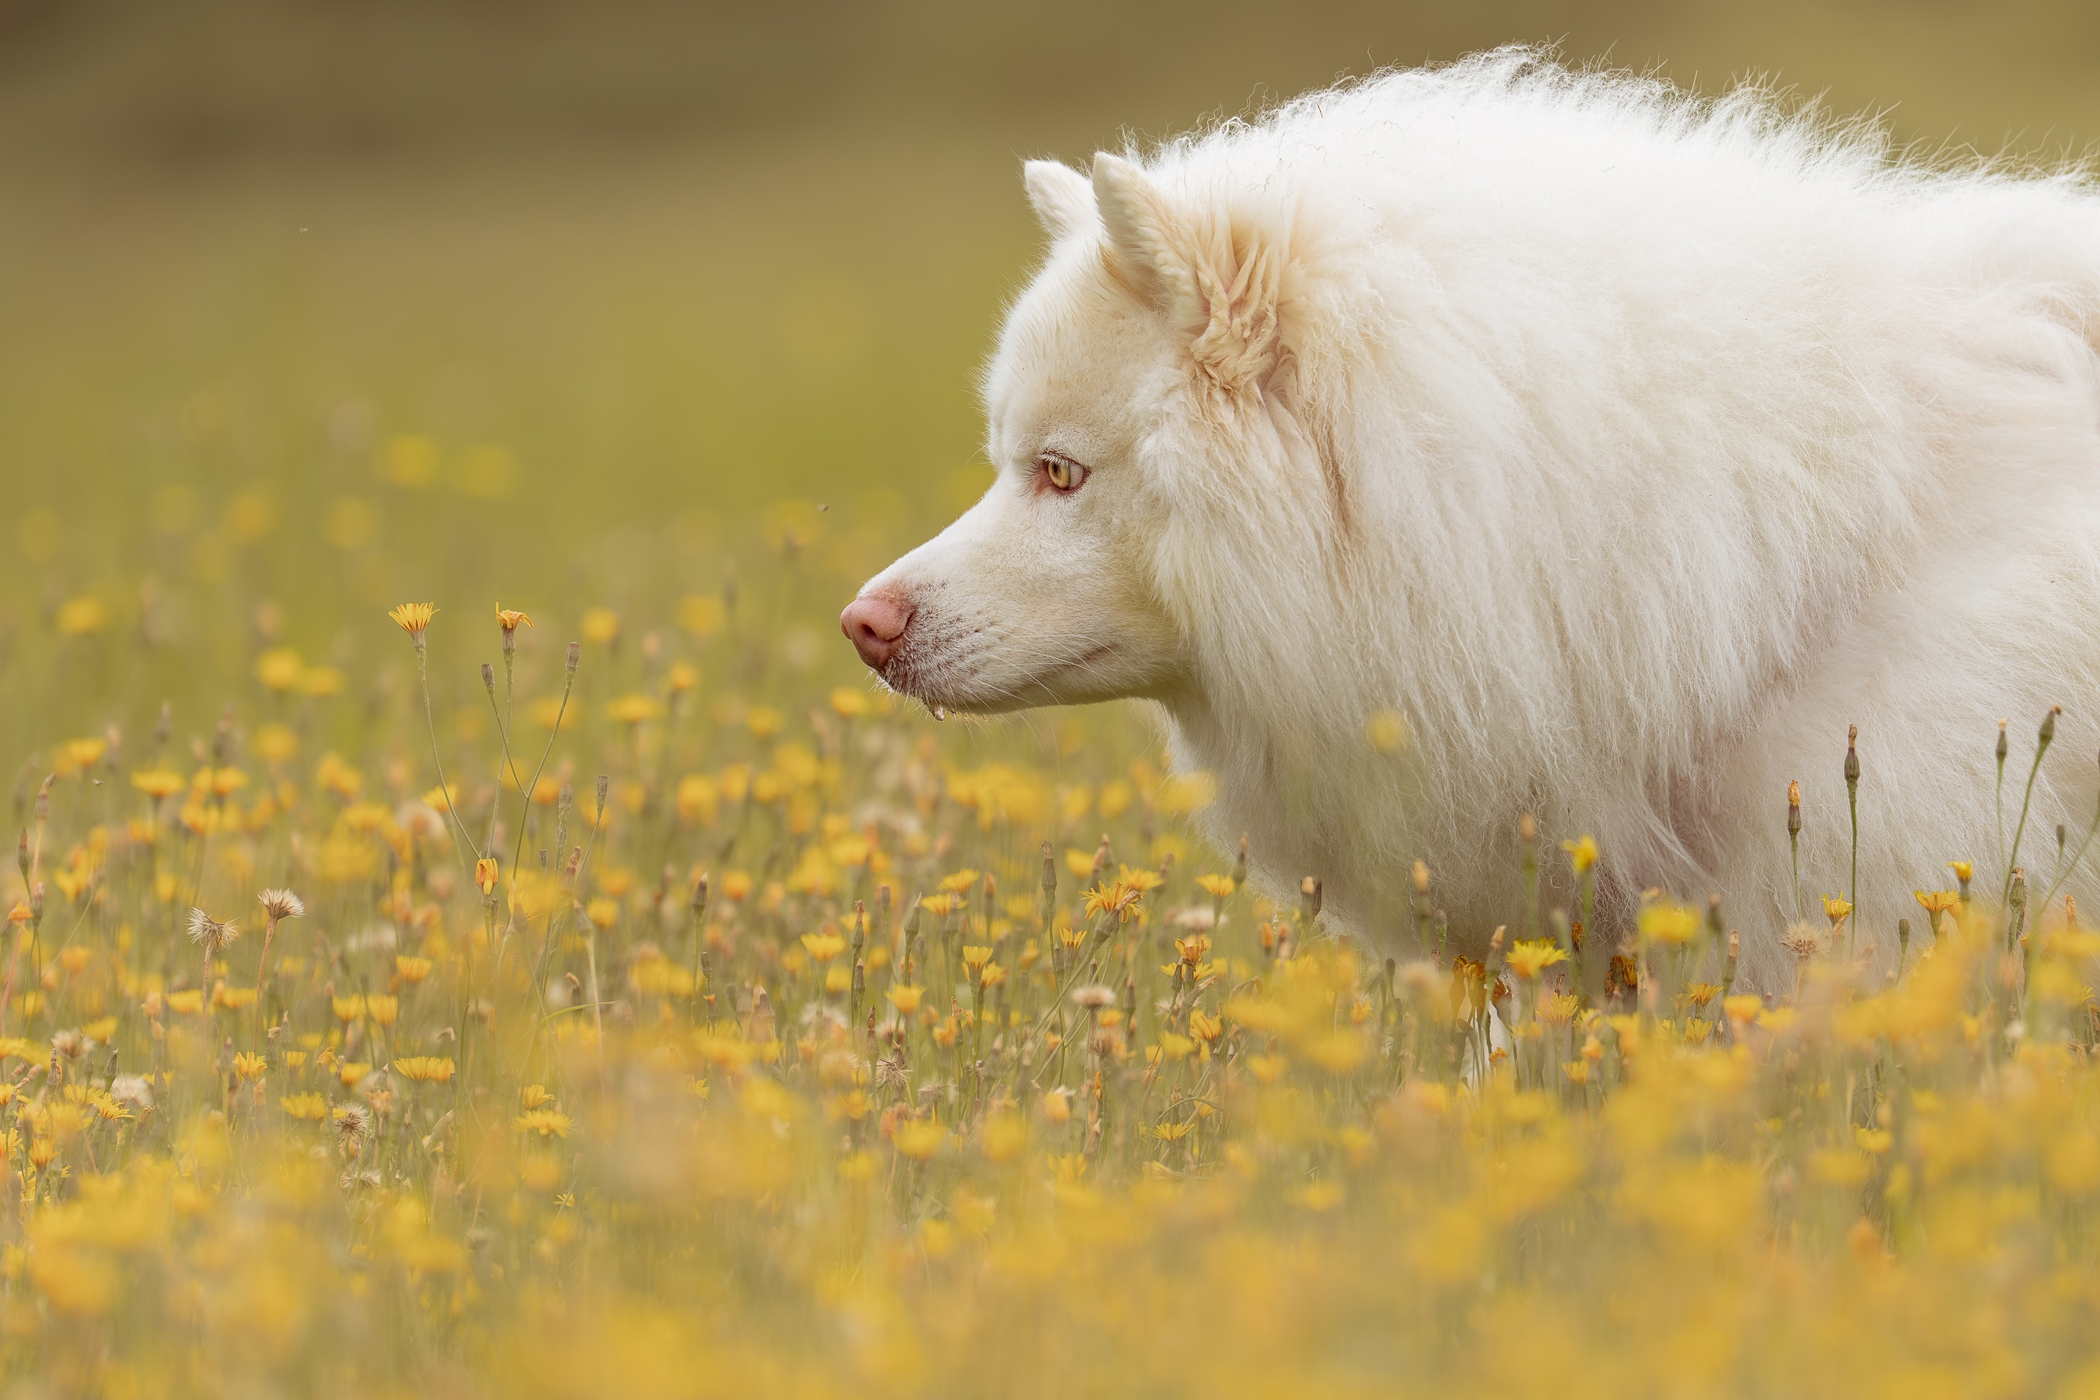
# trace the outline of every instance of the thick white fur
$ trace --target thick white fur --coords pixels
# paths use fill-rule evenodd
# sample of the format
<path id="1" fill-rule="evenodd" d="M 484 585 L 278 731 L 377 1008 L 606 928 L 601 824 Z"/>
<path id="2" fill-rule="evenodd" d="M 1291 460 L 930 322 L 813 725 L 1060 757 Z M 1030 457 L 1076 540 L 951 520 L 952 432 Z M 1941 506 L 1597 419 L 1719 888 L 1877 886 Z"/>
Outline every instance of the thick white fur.
<path id="1" fill-rule="evenodd" d="M 2000 717 L 2013 718 L 2008 804 L 2016 807 L 2036 724 L 2053 702 L 2067 707 L 2022 858 L 2046 886 L 2057 821 L 2091 818 L 2100 632 L 2100 197 L 2077 177 L 1934 171 L 1892 159 L 1879 132 L 1788 114 L 1756 91 L 1701 103 L 1651 80 L 1567 72 L 1536 52 L 1513 50 L 1304 97 L 1267 116 L 1073 170 L 1031 162 L 1026 185 L 1053 238 L 1047 262 L 1012 310 L 985 384 L 996 485 L 956 525 L 870 582 L 916 608 L 888 681 L 930 702 L 973 711 L 1136 694 L 1163 706 L 1178 759 L 1219 776 L 1218 834 L 1248 833 L 1257 868 L 1286 885 L 1316 873 L 1341 918 L 1374 937 L 1399 933 L 1409 862 L 1426 859 L 1455 933 L 1473 938 L 1517 915 L 1517 816 L 1536 812 L 1548 843 L 1589 830 L 1606 851 L 1607 902 L 1622 911 L 1642 886 L 1723 895 L 1753 981 L 1784 987 L 1790 962 L 1777 941 L 1794 909 L 1784 818 L 1787 781 L 1803 780 L 1803 895 L 1845 889 L 1848 840 L 1842 765 L 1847 724 L 1860 726 L 1860 927 L 1888 946 L 1913 889 L 1950 885 L 1944 861 L 1974 859 L 1980 887 L 1996 887 L 1991 750 Z M 1413 742 L 1394 760 L 1366 744 L 1366 716 L 1389 708 L 1406 716 Z M 1051 449 L 1094 469 L 1077 493 L 1048 491 L 1037 463 Z"/>

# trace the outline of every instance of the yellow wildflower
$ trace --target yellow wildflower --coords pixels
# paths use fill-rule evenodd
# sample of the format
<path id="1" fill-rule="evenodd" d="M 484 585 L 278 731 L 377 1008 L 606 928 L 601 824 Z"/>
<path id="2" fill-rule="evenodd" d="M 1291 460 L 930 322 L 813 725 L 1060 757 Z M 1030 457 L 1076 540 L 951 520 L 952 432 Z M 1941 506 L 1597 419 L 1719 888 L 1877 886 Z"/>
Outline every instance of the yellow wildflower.
<path id="1" fill-rule="evenodd" d="M 1507 952 L 1506 961 L 1509 968 L 1517 977 L 1528 980 L 1538 977 L 1546 968 L 1566 960 L 1567 954 L 1551 941 L 1517 941 Z"/>
<path id="2" fill-rule="evenodd" d="M 1703 916 L 1698 909 L 1666 900 L 1655 900 L 1642 907 L 1638 917 L 1639 930 L 1644 939 L 1669 946 L 1681 946 L 1690 942 L 1700 930 Z"/>
<path id="3" fill-rule="evenodd" d="M 551 1109 L 540 1108 L 528 1110 L 514 1118 L 514 1126 L 522 1131 L 538 1133 L 543 1138 L 551 1136 L 567 1138 L 573 1123 L 569 1116 Z"/>
<path id="4" fill-rule="evenodd" d="M 317 1122 L 329 1117 L 330 1105 L 319 1093 L 308 1093 L 284 1096 L 280 1101 L 280 1106 L 288 1115 L 297 1120 Z"/>
<path id="5" fill-rule="evenodd" d="M 388 617 L 419 642 L 438 608 L 432 603 L 404 603 L 389 611 Z"/>

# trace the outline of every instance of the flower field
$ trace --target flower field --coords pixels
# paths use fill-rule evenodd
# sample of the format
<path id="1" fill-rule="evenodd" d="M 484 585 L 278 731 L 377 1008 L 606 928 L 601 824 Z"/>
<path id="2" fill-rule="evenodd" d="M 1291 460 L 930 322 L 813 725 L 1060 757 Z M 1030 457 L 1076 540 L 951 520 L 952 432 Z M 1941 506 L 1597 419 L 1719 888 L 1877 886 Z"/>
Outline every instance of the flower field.
<path id="1" fill-rule="evenodd" d="M 1902 969 L 1852 958 L 1842 900 L 1796 931 L 1798 985 L 1769 997 L 1734 990 L 1726 910 L 1652 896 L 1618 946 L 1580 932 L 1584 910 L 1519 910 L 1488 950 L 1443 947 L 1436 872 L 1416 867 L 1390 947 L 1340 938 L 1319 919 L 1317 888 L 1262 892 L 1186 823 L 1209 795 L 1200 776 L 1169 777 L 1115 726 L 1050 716 L 1023 735 L 930 717 L 885 695 L 752 669 L 771 643 L 752 596 L 691 593 L 653 619 L 583 608 L 560 620 L 444 599 L 362 619 L 400 684 L 376 713 L 357 709 L 358 678 L 265 646 L 210 728 L 50 736 L 25 772 L 4 970 L 0 1368 L 22 1395 L 616 1395 L 2081 1395 L 2100 1391 L 2100 1091 L 2090 973 L 2100 939 L 2040 887 L 2001 915 L 1988 872 L 1921 895 Z M 1526 858 L 1595 874 L 1595 846 L 1525 829 Z M 124 644 L 56 610 L 57 651 Z"/>
<path id="2" fill-rule="evenodd" d="M 1770 71 L 1928 142 L 2070 141 L 2096 127 L 2087 14 L 2076 6 L 1716 9 L 1316 6 L 1286 24 L 1226 7 L 708 6 L 293 6 L 232 1 L 203 7 L 15 6 L 0 87 L 0 291 L 11 333 L 0 337 L 0 760 L 0 1400 L 1058 1397 L 1860 1397 L 2100 1400 L 2100 943 L 2055 885 L 2087 840 L 2083 814 L 2021 807 L 2030 762 L 2088 775 L 2091 753 L 2035 755 L 2036 715 L 2014 720 L 2003 767 L 2008 851 L 1947 851 L 1945 888 L 1919 891 L 1899 961 L 1887 908 L 1855 930 L 1848 870 L 1805 868 L 1786 986 L 1733 980 L 1731 891 L 1624 892 L 1584 832 L 1520 828 L 1512 845 L 1535 882 L 1493 944 L 1450 936 L 1445 874 L 1396 860 L 1380 928 L 1330 928 L 1315 885 L 1264 887 L 1202 830 L 1208 780 L 1172 773 L 1135 705 L 938 721 L 872 685 L 834 621 L 855 587 L 984 489 L 971 375 L 1039 245 L 1016 159 L 1068 158 L 1385 63 L 1569 33 L 1570 54 L 1694 75 Z M 1366 715 L 1364 762 L 1402 762 L 1411 725 Z M 1842 715 L 1826 772 L 1798 775 L 1840 819 Z"/>

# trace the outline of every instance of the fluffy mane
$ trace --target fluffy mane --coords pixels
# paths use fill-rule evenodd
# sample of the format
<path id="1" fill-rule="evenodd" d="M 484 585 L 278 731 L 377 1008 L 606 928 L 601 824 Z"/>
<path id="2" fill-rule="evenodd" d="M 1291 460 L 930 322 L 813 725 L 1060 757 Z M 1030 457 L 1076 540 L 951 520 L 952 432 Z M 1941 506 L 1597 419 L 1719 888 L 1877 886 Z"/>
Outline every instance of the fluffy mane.
<path id="1" fill-rule="evenodd" d="M 2040 176 L 1979 162 L 1952 169 L 1894 157 L 1885 130 L 1786 107 L 1763 88 L 1701 100 L 1650 78 L 1562 69 L 1536 50 L 1509 49 L 1439 69 L 1391 72 L 1126 155 L 1230 269 L 1274 256 L 1280 363 L 1256 388 L 1171 395 L 1146 453 L 1161 518 L 1154 578 L 1196 648 L 1198 693 L 1167 702 L 1181 756 L 1221 776 L 1220 835 L 1247 830 L 1274 878 L 1352 871 L 1337 896 L 1358 924 L 1386 923 L 1409 860 L 1427 858 L 1466 934 L 1511 916 L 1517 814 L 1535 812 L 1552 839 L 1593 830 L 1608 852 L 1622 900 L 1646 884 L 1728 893 L 1734 918 L 1773 934 L 1760 958 L 1770 972 L 1793 901 L 1782 822 L 1786 781 L 1801 778 L 1809 801 L 1806 883 L 1843 887 L 1847 817 L 1839 767 L 1848 723 L 1862 727 L 1861 913 L 1884 937 L 1940 861 L 1988 858 L 1992 724 L 2091 699 L 2100 670 L 2095 326 L 2100 326 L 2100 197 L 2070 168 Z M 1402 713 L 1414 739 L 1404 763 L 1379 763 L 1363 740 L 1367 714 Z M 2073 797 L 2083 818 L 2092 765 L 2081 759 Z"/>

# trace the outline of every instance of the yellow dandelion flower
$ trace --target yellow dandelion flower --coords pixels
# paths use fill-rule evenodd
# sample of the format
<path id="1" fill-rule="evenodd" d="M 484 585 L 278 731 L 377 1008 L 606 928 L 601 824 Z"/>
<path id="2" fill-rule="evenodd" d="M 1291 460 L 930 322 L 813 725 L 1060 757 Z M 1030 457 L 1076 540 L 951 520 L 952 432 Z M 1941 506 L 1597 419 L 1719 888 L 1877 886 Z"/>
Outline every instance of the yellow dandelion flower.
<path id="1" fill-rule="evenodd" d="M 449 1082 L 455 1073 L 456 1065 L 453 1059 L 427 1056 L 398 1058 L 391 1067 L 404 1078 L 416 1083 L 434 1082 L 442 1084 Z"/>
<path id="2" fill-rule="evenodd" d="M 183 791 L 189 784 L 179 772 L 163 769 L 133 772 L 130 779 L 133 786 L 150 797 L 157 799 L 162 799 Z"/>
<path id="3" fill-rule="evenodd" d="M 1844 899 L 1825 894 L 1822 898 L 1823 908 L 1834 932 L 1844 923 L 1853 910 L 1853 905 Z"/>
<path id="4" fill-rule="evenodd" d="M 402 983 L 412 986 L 419 984 L 428 977 L 433 967 L 432 960 L 424 957 L 405 955 L 400 955 L 395 958 L 396 975 Z"/>
<path id="5" fill-rule="evenodd" d="M 1575 840 L 1562 842 L 1561 847 L 1568 856 L 1575 873 L 1580 874 L 1592 869 L 1599 857 L 1599 849 L 1593 837 L 1587 833 Z"/>
<path id="6" fill-rule="evenodd" d="M 404 603 L 389 611 L 388 616 L 413 638 L 420 640 L 438 608 L 432 603 Z"/>
<path id="7" fill-rule="evenodd" d="M 844 938 L 835 934 L 805 934 L 800 941 L 812 959 L 819 964 L 826 964 L 845 950 L 846 943 Z"/>
<path id="8" fill-rule="evenodd" d="M 529 1110 L 513 1119 L 514 1127 L 522 1131 L 538 1133 L 543 1138 L 552 1136 L 567 1138 L 573 1123 L 569 1116 L 554 1110 L 541 1108 Z"/>
<path id="9" fill-rule="evenodd" d="M 71 600 L 60 606 L 55 615 L 54 621 L 58 631 L 65 636 L 83 636 L 100 632 L 108 626 L 110 619 L 109 609 L 99 600 L 92 597 L 79 597 Z"/>
<path id="10" fill-rule="evenodd" d="M 1348 1074 L 1362 1064 L 1369 1054 L 1371 1048 L 1365 1036 L 1360 1033 L 1346 1030 L 1337 1030 L 1311 1040 L 1303 1047 L 1306 1057 L 1330 1074 L 1338 1076 Z"/>
<path id="11" fill-rule="evenodd" d="M 521 1107 L 526 1111 L 536 1110 L 554 1102 L 556 1097 L 541 1084 L 526 1085 L 520 1092 Z"/>
<path id="12" fill-rule="evenodd" d="M 1506 956 L 1507 966 L 1517 977 L 1528 980 L 1537 978 L 1548 967 L 1566 961 L 1568 955 L 1552 942 L 1544 940 L 1519 941 L 1512 945 Z"/>
<path id="13" fill-rule="evenodd" d="M 1943 890 L 1939 891 L 1914 891 L 1914 897 L 1921 906 L 1935 921 L 1941 913 L 1958 908 L 1960 904 L 1960 893 L 1955 890 Z"/>
<path id="14" fill-rule="evenodd" d="M 1723 1010 L 1727 1017 L 1738 1026 L 1745 1026 L 1755 1021 L 1764 1009 L 1763 999 L 1755 994 L 1725 996 L 1722 1002 Z"/>
<path id="15" fill-rule="evenodd" d="M 584 640 L 596 645 L 610 644 L 619 636 L 621 629 L 621 619 L 615 610 L 604 607 L 589 608 L 583 615 L 581 629 Z"/>
<path id="16" fill-rule="evenodd" d="M 907 1017 L 916 1013 L 921 1004 L 924 993 L 923 987 L 898 984 L 891 986 L 885 993 L 886 997 L 896 1008 L 899 1013 Z"/>
<path id="17" fill-rule="evenodd" d="M 1112 914 L 1121 922 L 1126 922 L 1139 912 L 1138 907 L 1143 891 L 1119 880 L 1087 892 L 1084 904 L 1086 914 L 1091 918 Z"/>
<path id="18" fill-rule="evenodd" d="M 317 1122 L 326 1119 L 330 1113 L 330 1106 L 320 1093 L 309 1093 L 284 1096 L 280 1101 L 281 1109 L 295 1120 Z"/>
<path id="19" fill-rule="evenodd" d="M 304 673 L 304 663 L 298 652 L 291 648 L 276 648 L 264 652 L 257 658 L 254 669 L 255 676 L 267 689 L 278 692 L 285 692 L 296 688 Z"/>
<path id="20" fill-rule="evenodd" d="M 1236 889 L 1235 883 L 1231 877 L 1217 874 L 1207 873 L 1197 876 L 1197 885 L 1215 898 L 1222 899 L 1230 897 Z"/>
<path id="21" fill-rule="evenodd" d="M 1373 713 L 1366 721 L 1365 732 L 1368 743 L 1376 752 L 1388 755 L 1401 752 L 1410 742 L 1409 728 L 1403 716 L 1395 710 L 1388 709 Z"/>
<path id="22" fill-rule="evenodd" d="M 893 1141 L 899 1154 L 917 1161 L 925 1161 L 937 1154 L 946 1143 L 948 1136 L 947 1130 L 936 1123 L 913 1120 L 897 1124 Z"/>
<path id="23" fill-rule="evenodd" d="M 660 718 L 663 713 L 663 704 L 652 696 L 639 693 L 631 693 L 615 699 L 608 704 L 607 711 L 609 717 L 620 723 L 634 725 Z"/>
<path id="24" fill-rule="evenodd" d="M 528 615 L 521 611 L 503 609 L 499 607 L 495 613 L 500 627 L 505 634 L 513 633 L 521 625 L 531 628 L 534 624 Z"/>
<path id="25" fill-rule="evenodd" d="M 1697 934 L 1704 919 L 1699 909 L 1666 900 L 1655 900 L 1643 907 L 1638 916 L 1638 925 L 1641 936 L 1651 942 L 1680 947 L 1690 942 Z"/>

